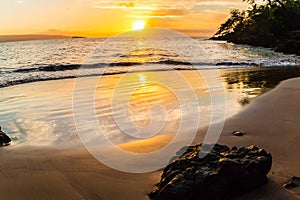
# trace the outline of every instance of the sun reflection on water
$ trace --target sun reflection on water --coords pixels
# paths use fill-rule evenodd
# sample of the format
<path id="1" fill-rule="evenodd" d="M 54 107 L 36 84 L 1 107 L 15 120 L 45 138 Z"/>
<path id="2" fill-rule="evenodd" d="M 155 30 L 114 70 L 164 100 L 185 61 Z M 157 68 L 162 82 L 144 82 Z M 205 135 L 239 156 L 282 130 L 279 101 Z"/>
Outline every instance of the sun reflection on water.
<path id="1" fill-rule="evenodd" d="M 142 87 L 146 87 L 146 78 L 144 74 L 140 74 L 139 77 L 140 82 Z"/>

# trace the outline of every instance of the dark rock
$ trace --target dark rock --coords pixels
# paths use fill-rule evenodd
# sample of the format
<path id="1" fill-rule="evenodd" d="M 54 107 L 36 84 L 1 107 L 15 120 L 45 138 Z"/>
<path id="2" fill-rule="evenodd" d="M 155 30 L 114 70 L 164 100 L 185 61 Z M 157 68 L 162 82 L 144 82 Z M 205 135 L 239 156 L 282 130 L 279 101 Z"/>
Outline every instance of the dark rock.
<path id="1" fill-rule="evenodd" d="M 188 200 L 201 199 L 229 199 L 241 195 L 267 183 L 267 174 L 270 170 L 272 165 L 272 156 L 264 150 L 254 146 L 245 147 L 238 149 L 235 147 L 230 149 L 226 146 L 216 144 L 210 152 L 203 158 L 199 158 L 199 154 L 200 150 L 212 145 L 200 145 L 185 147 L 178 152 L 186 151 L 180 157 L 177 153 L 173 160 L 163 171 L 160 182 L 156 186 L 155 190 L 150 193 L 149 198 L 157 200 L 178 200 L 184 199 Z"/>
<path id="2" fill-rule="evenodd" d="M 292 179 L 293 181 L 298 182 L 300 183 L 300 178 L 295 176 L 293 176 Z"/>
<path id="3" fill-rule="evenodd" d="M 291 179 L 286 183 L 282 186 L 287 189 L 292 189 L 298 187 L 300 183 L 300 178 L 295 176 L 293 177 L 291 178 L 293 179 Z"/>
<path id="4" fill-rule="evenodd" d="M 238 137 L 245 135 L 245 133 L 240 131 L 234 131 L 232 134 L 235 136 L 240 136 Z"/>
<path id="5" fill-rule="evenodd" d="M 292 189 L 296 187 L 298 187 L 298 186 L 294 181 L 290 181 L 286 183 L 282 186 L 287 189 Z"/>
<path id="6" fill-rule="evenodd" d="M 9 144 L 11 141 L 10 137 L 5 133 L 1 130 L 1 126 L 0 128 L 0 146 Z"/>

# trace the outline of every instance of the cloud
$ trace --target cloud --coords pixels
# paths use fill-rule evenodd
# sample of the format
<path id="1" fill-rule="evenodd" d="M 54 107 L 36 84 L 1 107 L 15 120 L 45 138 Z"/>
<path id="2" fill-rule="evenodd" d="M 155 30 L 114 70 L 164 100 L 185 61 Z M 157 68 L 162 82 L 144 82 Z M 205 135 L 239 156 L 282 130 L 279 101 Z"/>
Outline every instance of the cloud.
<path id="1" fill-rule="evenodd" d="M 240 8 L 246 4 L 241 1 L 243 0 L 218 0 L 214 1 L 208 0 L 166 0 L 162 1 L 144 0 L 129 1 L 119 0 L 105 0 L 103 1 L 97 1 L 92 3 L 92 7 L 100 9 L 123 9 L 133 11 L 153 11 L 152 17 L 176 16 L 182 16 L 201 11 L 214 10 L 227 10 L 233 8 Z"/>
<path id="2" fill-rule="evenodd" d="M 87 35 L 87 33 L 83 31 L 70 31 L 62 30 L 54 28 L 50 29 L 44 31 L 38 32 L 38 34 L 53 35 L 57 35 L 72 36 L 80 36 Z"/>
<path id="3" fill-rule="evenodd" d="M 132 18 L 138 18 L 136 17 L 143 18 L 176 18 L 180 18 L 184 16 L 189 14 L 189 11 L 185 9 L 157 9 L 159 10 L 154 10 L 150 12 L 151 11 L 137 11 L 132 13 L 132 14 L 126 16 Z"/>
<path id="4" fill-rule="evenodd" d="M 180 1 L 176 0 L 170 1 L 163 1 L 159 2 L 157 1 L 156 0 L 155 4 L 153 0 L 138 0 L 134 1 L 114 0 L 105 0 L 103 1 L 94 1 L 92 5 L 92 7 L 102 9 L 108 8 L 117 9 L 126 8 L 124 9 L 140 10 L 142 9 L 149 10 L 168 9 L 166 8 L 175 9 L 183 6 L 192 5 L 188 2 L 192 2 L 190 1 Z"/>
<path id="5" fill-rule="evenodd" d="M 135 3 L 133 2 L 128 2 L 130 3 L 122 2 L 124 3 L 119 3 L 118 6 L 124 6 L 128 8 L 130 8 L 135 7 Z"/>
<path id="6" fill-rule="evenodd" d="M 189 10 L 183 9 L 161 9 L 154 11 L 152 14 L 152 16 L 181 16 L 185 15 L 189 13 Z"/>
<path id="7" fill-rule="evenodd" d="M 92 6 L 93 8 L 102 9 L 117 9 L 133 10 L 154 10 L 157 8 L 150 6 L 147 4 L 138 3 L 131 1 L 129 2 L 117 0 L 112 1 L 108 0 L 104 0 L 106 1 L 94 2 L 93 1 Z"/>
<path id="8" fill-rule="evenodd" d="M 127 18 L 140 19 L 138 18 L 148 20 L 148 25 L 152 26 L 169 27 L 178 27 L 184 29 L 191 26 L 199 28 L 208 27 L 212 27 L 208 29 L 210 31 L 217 28 L 218 24 L 222 23 L 228 16 L 229 10 L 233 8 L 245 8 L 245 3 L 241 0 L 166 0 L 162 1 L 152 0 L 105 0 L 101 1 L 93 2 L 93 7 L 100 9 L 120 9 L 124 10 L 126 14 L 125 17 Z M 189 30 L 190 33 L 195 31 Z"/>
<path id="9" fill-rule="evenodd" d="M 194 11 L 201 10 L 206 10 L 204 11 L 211 10 L 226 10 L 234 8 L 243 8 L 245 5 L 246 4 L 241 1 L 239 3 L 232 1 L 214 1 L 210 2 L 204 1 L 203 2 L 199 2 L 194 5 L 193 9 Z"/>

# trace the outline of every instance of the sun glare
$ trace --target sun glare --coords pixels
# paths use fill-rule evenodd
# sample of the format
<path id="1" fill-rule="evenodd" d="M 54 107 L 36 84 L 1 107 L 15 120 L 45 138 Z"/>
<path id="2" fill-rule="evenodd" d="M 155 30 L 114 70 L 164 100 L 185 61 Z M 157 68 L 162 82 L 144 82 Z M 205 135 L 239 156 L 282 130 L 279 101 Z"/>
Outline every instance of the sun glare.
<path id="1" fill-rule="evenodd" d="M 143 20 L 137 20 L 133 23 L 132 28 L 132 30 L 136 31 L 139 30 L 143 30 L 145 27 L 145 21 Z"/>
<path id="2" fill-rule="evenodd" d="M 140 82 L 142 87 L 145 87 L 146 85 L 146 79 L 145 75 L 141 74 L 139 76 Z"/>

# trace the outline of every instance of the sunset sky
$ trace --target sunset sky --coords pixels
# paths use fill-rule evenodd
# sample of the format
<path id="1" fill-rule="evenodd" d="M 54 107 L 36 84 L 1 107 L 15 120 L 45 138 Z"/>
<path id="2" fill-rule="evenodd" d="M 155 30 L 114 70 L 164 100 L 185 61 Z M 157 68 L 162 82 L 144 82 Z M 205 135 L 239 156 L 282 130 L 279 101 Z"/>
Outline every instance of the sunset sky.
<path id="1" fill-rule="evenodd" d="M 229 10 L 233 8 L 243 8 L 248 7 L 240 0 L 220 0 L 216 1 L 202 0 L 165 0 L 161 1 L 155 0 L 134 0 L 130 1 L 114 0 L 0 0 L 0 35 L 25 34 L 52 34 L 75 35 L 95 37 L 100 36 L 108 36 L 122 32 L 131 30 L 132 24 L 137 20 L 144 20 L 147 27 L 160 27 L 178 30 L 189 35 L 202 36 L 208 36 L 213 34 L 221 23 L 228 17 Z"/>

